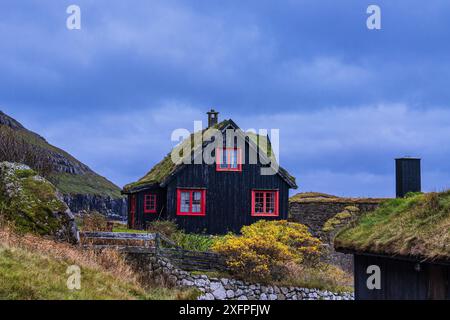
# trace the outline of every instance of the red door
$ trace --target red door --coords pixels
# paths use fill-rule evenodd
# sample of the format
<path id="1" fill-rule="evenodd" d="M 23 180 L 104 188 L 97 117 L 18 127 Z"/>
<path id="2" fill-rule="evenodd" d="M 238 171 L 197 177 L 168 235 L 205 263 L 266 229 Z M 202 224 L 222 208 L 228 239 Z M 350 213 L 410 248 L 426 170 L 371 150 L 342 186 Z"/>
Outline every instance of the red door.
<path id="1" fill-rule="evenodd" d="M 130 207 L 129 211 L 130 215 L 130 228 L 135 228 L 135 222 L 136 204 L 136 195 L 131 195 L 130 200 Z"/>

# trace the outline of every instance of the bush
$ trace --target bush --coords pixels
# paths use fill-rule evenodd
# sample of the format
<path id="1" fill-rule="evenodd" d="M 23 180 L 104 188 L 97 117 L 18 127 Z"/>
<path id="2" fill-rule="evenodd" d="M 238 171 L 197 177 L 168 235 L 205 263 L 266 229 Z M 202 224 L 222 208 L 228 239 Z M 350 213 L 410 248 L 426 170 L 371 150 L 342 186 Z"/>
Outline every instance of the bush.
<path id="1" fill-rule="evenodd" d="M 225 256 L 226 262 L 232 274 L 238 277 L 256 281 L 273 280 L 281 280 L 286 274 L 288 264 L 299 264 L 308 260 L 312 260 L 318 257 L 320 253 L 321 242 L 310 234 L 306 226 L 301 224 L 284 221 L 267 221 L 261 220 L 249 226 L 244 226 L 241 230 L 242 236 L 228 235 L 214 243 L 212 249 L 216 252 Z"/>
<path id="2" fill-rule="evenodd" d="M 178 232 L 178 228 L 175 222 L 168 220 L 158 220 L 156 221 L 150 222 L 147 226 L 147 231 L 150 233 L 160 233 L 166 236 L 167 237 L 171 238 Z"/>
<path id="3" fill-rule="evenodd" d="M 81 227 L 83 231 L 111 231 L 107 220 L 105 216 L 99 213 L 94 211 L 95 212 L 88 213 L 83 215 L 81 222 Z"/>
<path id="4" fill-rule="evenodd" d="M 187 234 L 181 231 L 179 231 L 174 235 L 173 239 L 177 244 L 177 245 L 186 250 L 197 251 L 209 251 L 217 238 L 213 236 L 208 235 L 194 234 Z"/>

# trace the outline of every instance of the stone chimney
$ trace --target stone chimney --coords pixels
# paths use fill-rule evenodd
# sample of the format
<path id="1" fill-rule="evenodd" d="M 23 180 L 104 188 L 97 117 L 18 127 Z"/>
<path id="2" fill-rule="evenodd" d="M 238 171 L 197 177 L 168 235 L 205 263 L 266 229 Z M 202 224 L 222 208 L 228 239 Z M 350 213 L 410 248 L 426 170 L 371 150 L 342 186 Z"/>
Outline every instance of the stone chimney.
<path id="1" fill-rule="evenodd" d="M 396 163 L 396 197 L 401 198 L 405 196 L 408 192 L 421 192 L 421 159 L 419 158 L 404 157 L 395 159 Z"/>
<path id="2" fill-rule="evenodd" d="M 217 112 L 213 109 L 211 109 L 208 113 L 207 111 L 208 117 L 208 128 L 212 127 L 218 123 L 218 116 L 219 112 Z"/>

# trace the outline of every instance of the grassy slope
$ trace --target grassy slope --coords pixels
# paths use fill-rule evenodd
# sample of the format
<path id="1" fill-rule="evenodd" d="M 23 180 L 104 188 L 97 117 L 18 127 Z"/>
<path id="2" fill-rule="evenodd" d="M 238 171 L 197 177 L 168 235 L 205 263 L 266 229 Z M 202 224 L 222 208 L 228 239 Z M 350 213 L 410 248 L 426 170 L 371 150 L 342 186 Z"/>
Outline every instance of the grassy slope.
<path id="1" fill-rule="evenodd" d="M 145 297 L 145 293 L 134 286 L 121 281 L 117 281 L 109 274 L 102 273 L 91 269 L 83 269 L 82 274 L 82 290 L 69 291 L 66 285 L 67 277 L 65 273 L 67 268 L 70 264 L 68 262 L 58 261 L 42 255 L 19 249 L 10 249 L 0 248 L 0 299 L 33 299 L 129 299 Z"/>
<path id="2" fill-rule="evenodd" d="M 340 232 L 335 239 L 335 247 L 363 251 L 368 251 L 376 253 L 408 255 L 423 257 L 431 259 L 450 259 L 450 191 L 440 193 L 418 194 L 402 199 L 393 199 L 387 201 L 375 211 L 361 216 L 354 226 L 349 227 Z"/>
<path id="3" fill-rule="evenodd" d="M 105 253 L 100 256 L 96 256 L 87 251 L 83 251 L 65 244 L 55 242 L 31 235 L 19 236 L 15 235 L 9 231 L 0 229 L 0 299 L 42 300 L 53 299 L 63 300 L 78 299 L 90 300 L 119 299 L 190 299 L 195 298 L 197 293 L 192 291 L 183 291 L 161 287 L 143 288 L 135 280 L 130 270 L 116 255 Z M 69 290 L 66 284 L 68 277 L 66 270 L 69 265 L 78 265 L 81 269 L 81 290 Z"/>
<path id="4" fill-rule="evenodd" d="M 60 191 L 67 194 L 91 194 L 105 196 L 110 196 L 114 198 L 118 198 L 121 197 L 120 188 L 105 178 L 97 174 L 89 169 L 88 173 L 81 175 L 75 175 L 64 173 L 56 173 L 51 179 Z M 86 166 L 68 153 L 50 144 L 32 132 L 25 130 L 17 130 L 17 134 L 31 144 L 39 147 L 50 152 L 62 155 L 72 163 L 85 167 Z"/>

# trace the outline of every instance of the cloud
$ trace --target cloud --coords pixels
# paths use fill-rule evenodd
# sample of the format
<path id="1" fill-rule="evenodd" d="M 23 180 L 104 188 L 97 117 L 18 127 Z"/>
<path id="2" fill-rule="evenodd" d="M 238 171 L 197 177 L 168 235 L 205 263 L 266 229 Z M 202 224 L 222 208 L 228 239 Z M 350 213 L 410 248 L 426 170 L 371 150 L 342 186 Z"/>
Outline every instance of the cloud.
<path id="1" fill-rule="evenodd" d="M 447 140 L 450 135 L 450 110 L 446 108 L 425 108 L 420 110 L 401 104 L 368 106 L 356 108 L 332 108 L 310 112 L 282 112 L 248 117 L 244 116 L 240 121 L 241 125 L 246 126 L 257 123 L 263 128 L 280 128 L 280 143 L 281 163 L 297 177 L 301 189 L 323 191 L 315 188 L 324 188 L 338 194 L 384 196 L 392 195 L 394 176 L 394 158 L 404 156 L 417 156 L 423 158 L 423 170 L 424 190 L 440 190 L 450 186 L 450 165 L 445 160 L 450 154 L 450 147 Z"/>
<path id="2" fill-rule="evenodd" d="M 450 164 L 444 161 L 450 154 L 447 138 L 450 134 L 450 110 L 441 108 L 431 108 L 419 110 L 400 104 L 388 105 L 366 106 L 358 108 L 333 108 L 311 112 L 277 112 L 252 116 L 237 112 L 232 114 L 222 113 L 220 118 L 233 118 L 242 129 L 280 129 L 280 159 L 282 166 L 296 176 L 300 190 L 329 192 L 337 195 L 358 196 L 392 196 L 394 192 L 394 158 L 407 155 L 423 157 L 423 177 L 425 190 L 440 190 L 450 186 Z M 174 101 L 168 101 L 163 104 L 121 113 L 88 115 L 52 123 L 28 123 L 33 129 L 42 134 L 52 143 L 67 150 L 99 172 L 120 185 L 136 180 L 143 175 L 166 155 L 176 143 L 170 140 L 172 131 L 183 127 L 193 132 L 193 120 L 203 120 L 206 126 L 205 108 Z"/>
<path id="3" fill-rule="evenodd" d="M 214 107 L 244 127 L 281 127 L 281 158 L 283 165 L 298 177 L 300 187 L 305 189 L 328 188 L 336 193 L 388 195 L 394 157 L 409 154 L 424 157 L 424 186 L 428 189 L 445 187 L 450 168 L 445 160 L 450 154 L 447 146 L 450 92 L 447 88 L 450 78 L 450 44 L 447 39 L 450 22 L 446 15 L 450 6 L 449 1 L 437 0 L 425 6 L 419 1 L 399 2 L 381 0 L 377 3 L 382 9 L 382 31 L 368 32 L 365 22 L 368 1 L 291 1 L 280 3 L 264 0 L 208 2 L 199 5 L 196 1 L 166 0 L 122 2 L 78 0 L 83 19 L 81 31 L 68 31 L 65 26 L 67 3 L 48 0 L 25 1 L 3 1 L 0 5 L 0 104 L 3 110 L 121 185 L 142 175 L 169 151 L 171 145 L 168 139 L 173 128 L 192 126 L 192 121 L 201 117 L 208 108 Z"/>

